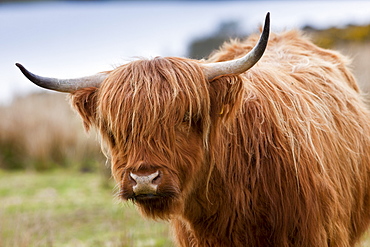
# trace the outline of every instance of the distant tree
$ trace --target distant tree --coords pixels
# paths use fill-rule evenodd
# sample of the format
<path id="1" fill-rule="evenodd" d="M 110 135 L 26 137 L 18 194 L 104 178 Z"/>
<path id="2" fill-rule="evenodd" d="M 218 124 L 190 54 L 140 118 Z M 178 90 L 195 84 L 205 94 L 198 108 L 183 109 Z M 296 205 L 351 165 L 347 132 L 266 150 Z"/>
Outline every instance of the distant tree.
<path id="1" fill-rule="evenodd" d="M 233 38 L 238 38 L 245 37 L 246 33 L 242 30 L 238 21 L 225 21 L 220 23 L 216 31 L 211 34 L 207 36 L 194 39 L 189 45 L 188 52 L 187 56 L 194 59 L 200 59 L 208 57 L 210 53 L 221 46 L 224 42 Z"/>
<path id="2" fill-rule="evenodd" d="M 317 45 L 326 48 L 333 48 L 338 45 L 342 44 L 355 43 L 370 43 L 370 24 L 361 26 L 348 24 L 346 27 L 339 28 L 341 27 L 331 27 L 324 29 L 318 29 L 308 25 L 303 28 L 304 32 L 309 34 Z"/>

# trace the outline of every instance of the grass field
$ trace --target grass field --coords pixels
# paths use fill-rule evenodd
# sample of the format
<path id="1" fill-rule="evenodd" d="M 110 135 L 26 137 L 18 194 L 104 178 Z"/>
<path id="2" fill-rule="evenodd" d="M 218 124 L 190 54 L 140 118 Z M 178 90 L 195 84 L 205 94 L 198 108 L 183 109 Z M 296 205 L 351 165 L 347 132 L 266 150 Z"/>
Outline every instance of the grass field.
<path id="1" fill-rule="evenodd" d="M 109 186 L 103 181 L 103 177 L 93 173 L 79 173 L 62 170 L 40 173 L 14 172 L 4 172 L 0 172 L 0 247 L 50 246 L 57 247 L 72 246 L 76 247 L 89 246 L 107 246 L 111 247 L 120 246 L 172 246 L 171 239 L 168 229 L 167 223 L 143 219 L 132 204 L 119 202 L 114 196 L 113 189 L 114 185 Z"/>

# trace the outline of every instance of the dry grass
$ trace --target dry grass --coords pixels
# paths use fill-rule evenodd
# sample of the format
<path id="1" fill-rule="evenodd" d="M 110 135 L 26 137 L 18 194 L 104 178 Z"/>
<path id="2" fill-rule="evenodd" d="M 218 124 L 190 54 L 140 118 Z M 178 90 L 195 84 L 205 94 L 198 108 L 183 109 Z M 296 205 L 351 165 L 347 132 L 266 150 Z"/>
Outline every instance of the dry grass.
<path id="1" fill-rule="evenodd" d="M 351 43 L 339 45 L 335 48 L 340 51 L 345 55 L 352 59 L 352 69 L 359 84 L 364 93 L 369 94 L 370 92 L 370 42 L 365 43 Z"/>
<path id="2" fill-rule="evenodd" d="M 43 170 L 55 167 L 75 167 L 86 170 L 96 168 L 96 162 L 104 163 L 104 158 L 100 150 L 100 146 L 95 133 L 87 135 L 84 131 L 80 119 L 71 109 L 66 99 L 65 94 L 55 93 L 46 93 L 44 94 L 35 94 L 21 98 L 16 99 L 13 104 L 7 107 L 0 107 L 0 168 L 10 169 L 23 168 L 31 170 Z"/>

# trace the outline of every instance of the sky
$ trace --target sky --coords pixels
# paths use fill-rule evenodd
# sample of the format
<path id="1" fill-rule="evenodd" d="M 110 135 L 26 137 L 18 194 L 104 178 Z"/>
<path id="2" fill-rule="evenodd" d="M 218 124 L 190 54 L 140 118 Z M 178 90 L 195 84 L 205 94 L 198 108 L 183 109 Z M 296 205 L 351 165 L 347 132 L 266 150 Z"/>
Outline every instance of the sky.
<path id="1" fill-rule="evenodd" d="M 256 32 L 263 22 L 267 12 L 271 12 L 271 30 L 277 32 L 310 25 L 319 28 L 335 26 L 342 27 L 349 24 L 370 24 L 370 1 L 203 1 L 160 1 L 129 2 L 125 1 L 84 2 L 64 2 L 0 3 L 0 104 L 7 104 L 16 96 L 44 90 L 37 87 L 27 80 L 14 65 L 17 61 L 33 72 L 44 76 L 65 78 L 78 77 L 112 69 L 119 65 L 141 57 L 150 58 L 157 56 L 186 56 L 188 46 L 193 39 L 209 35 L 215 31 L 222 21 L 238 21 L 246 32 Z"/>

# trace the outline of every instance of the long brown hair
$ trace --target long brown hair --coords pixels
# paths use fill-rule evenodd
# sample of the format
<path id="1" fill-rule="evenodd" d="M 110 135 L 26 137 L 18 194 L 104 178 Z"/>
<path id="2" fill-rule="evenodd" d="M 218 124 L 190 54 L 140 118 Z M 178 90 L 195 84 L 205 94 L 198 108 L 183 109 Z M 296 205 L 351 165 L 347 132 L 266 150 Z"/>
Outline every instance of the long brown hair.
<path id="1" fill-rule="evenodd" d="M 112 170 L 117 182 L 121 179 L 121 165 L 130 161 L 122 160 L 124 156 L 142 155 L 155 163 L 162 164 L 182 180 L 193 180 L 182 189 L 186 191 L 177 206 L 170 213 L 179 244 L 222 246 L 352 246 L 370 224 L 370 115 L 354 78 L 348 68 L 349 61 L 338 53 L 319 48 L 294 31 L 271 35 L 267 49 L 261 60 L 251 70 L 239 75 L 225 75 L 207 82 L 202 69 L 202 62 L 178 58 L 159 58 L 135 61 L 113 70 L 100 88 L 79 90 L 71 96 L 73 103 L 83 117 L 86 126 L 95 125 L 101 130 L 104 140 L 110 145 L 114 161 Z M 206 62 L 215 62 L 229 60 L 243 55 L 251 49 L 257 38 L 253 36 L 244 42 L 233 41 L 225 45 Z M 163 213 L 150 213 L 152 217 L 167 218 Z"/>

